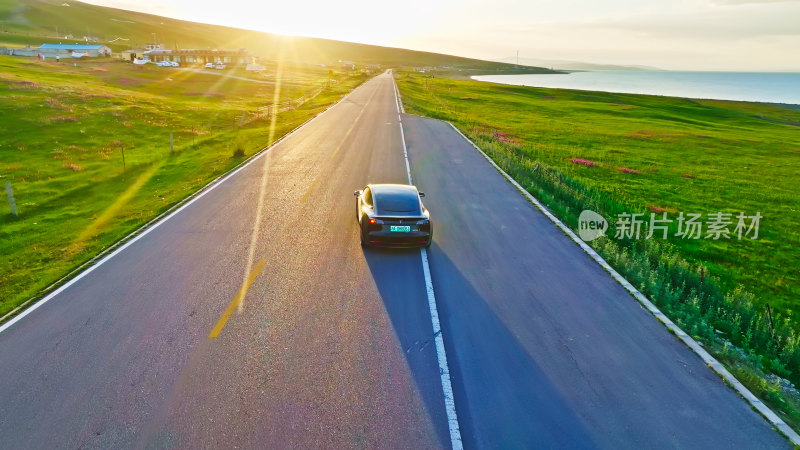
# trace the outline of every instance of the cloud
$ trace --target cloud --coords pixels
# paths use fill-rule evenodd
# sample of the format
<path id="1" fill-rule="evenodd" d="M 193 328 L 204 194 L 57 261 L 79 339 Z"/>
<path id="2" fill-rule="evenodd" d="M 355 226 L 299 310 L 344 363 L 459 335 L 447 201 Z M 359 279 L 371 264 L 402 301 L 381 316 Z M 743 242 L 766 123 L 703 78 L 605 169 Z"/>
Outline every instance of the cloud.
<path id="1" fill-rule="evenodd" d="M 756 4 L 785 3 L 796 3 L 800 2 L 800 0 L 712 0 L 710 3 L 720 5 L 743 5 Z"/>
<path id="2" fill-rule="evenodd" d="M 626 17 L 613 20 L 584 24 L 589 28 L 601 28 L 632 31 L 648 35 L 655 35 L 663 37 L 717 39 L 745 39 L 769 36 L 800 36 L 800 2 L 784 3 L 777 7 L 718 8 L 699 12 L 663 15 L 652 14 L 648 15 Z"/>
<path id="3" fill-rule="evenodd" d="M 664 12 L 657 9 L 571 21 L 541 20 L 537 22 L 509 21 L 502 23 L 489 23 L 471 28 L 469 36 L 449 36 L 452 41 L 469 38 L 484 43 L 470 46 L 472 54 L 479 53 L 485 57 L 511 54 L 516 49 L 521 49 L 520 56 L 556 59 L 573 59 L 583 61 L 632 65 L 647 65 L 673 69 L 712 70 L 800 70 L 800 60 L 794 57 L 800 44 L 800 1 L 775 3 L 717 6 L 704 3 Z M 489 53 L 490 44 L 495 44 L 494 55 Z"/>
<path id="4" fill-rule="evenodd" d="M 644 13 L 632 15 L 613 16 L 582 21 L 564 22 L 542 22 L 520 26 L 508 25 L 493 28 L 498 31 L 525 33 L 574 33 L 583 35 L 590 39 L 599 32 L 612 33 L 628 33 L 632 35 L 657 37 L 664 39 L 693 39 L 698 41 L 735 40 L 750 39 L 774 36 L 800 36 L 800 0 L 790 2 L 772 2 L 769 6 L 713 7 L 692 11 L 664 13 Z M 725 0 L 729 1 L 747 1 L 745 0 Z"/>

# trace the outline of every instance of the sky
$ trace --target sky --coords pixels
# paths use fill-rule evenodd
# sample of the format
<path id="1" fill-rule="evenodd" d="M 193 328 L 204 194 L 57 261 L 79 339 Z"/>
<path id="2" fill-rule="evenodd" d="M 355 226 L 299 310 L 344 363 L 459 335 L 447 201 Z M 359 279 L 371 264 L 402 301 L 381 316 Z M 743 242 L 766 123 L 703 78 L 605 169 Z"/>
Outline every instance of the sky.
<path id="1" fill-rule="evenodd" d="M 309 36 L 443 53 L 476 58 L 498 60 L 519 54 L 521 60 L 566 60 L 605 64 L 640 65 L 676 70 L 800 71 L 800 0 L 433 0 L 405 0 L 401 3 L 370 0 L 287 0 L 275 1 L 229 0 L 224 2 L 199 0 L 88 0 L 89 3 L 147 12 L 182 19 L 298 36 Z"/>

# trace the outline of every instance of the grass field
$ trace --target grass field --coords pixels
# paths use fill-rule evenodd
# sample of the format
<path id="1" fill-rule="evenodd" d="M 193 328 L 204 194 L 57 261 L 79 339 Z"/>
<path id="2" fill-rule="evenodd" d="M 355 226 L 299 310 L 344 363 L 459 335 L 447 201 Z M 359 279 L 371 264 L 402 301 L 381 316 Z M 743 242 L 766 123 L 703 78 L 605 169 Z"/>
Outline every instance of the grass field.
<path id="1" fill-rule="evenodd" d="M 758 240 L 669 239 L 688 260 L 706 264 L 728 290 L 738 285 L 758 294 L 758 301 L 785 312 L 794 309 L 800 297 L 800 276 L 796 268 L 800 258 L 800 180 L 797 176 L 800 165 L 800 110 L 768 105 L 509 86 L 479 82 L 415 77 L 402 80 L 400 86 L 411 112 L 452 120 L 477 140 L 498 143 L 529 163 L 540 162 L 557 169 L 566 176 L 628 207 L 630 212 L 666 211 L 675 213 L 762 212 Z M 569 161 L 577 157 L 596 163 L 595 167 Z"/>
<path id="2" fill-rule="evenodd" d="M 778 410 L 796 429 L 800 424 L 800 398 L 782 389 L 774 374 L 800 385 L 800 321 L 796 315 L 800 295 L 800 191 L 800 109 L 787 106 L 511 86 L 427 76 L 403 71 L 397 80 L 407 112 L 452 121 L 509 173 L 575 230 L 582 209 L 597 211 L 610 222 L 607 237 L 590 242 L 595 249 L 686 331 L 701 341 L 760 397 Z M 615 239 L 615 221 L 620 213 L 665 214 L 674 221 L 680 213 L 699 213 L 707 224 L 709 214 L 722 212 L 734 214 L 729 230 L 734 231 L 737 213 L 761 214 L 758 239 L 706 239 L 707 227 L 699 240 L 676 237 L 677 222 L 670 224 L 668 239 Z"/>
<path id="3" fill-rule="evenodd" d="M 76 67 L 69 63 L 40 62 L 30 58 L 0 56 L 0 119 L 4 131 L 0 138 L 0 185 L 11 184 L 20 215 L 12 216 L 4 193 L 0 230 L 0 317 L 100 251 L 269 143 L 271 111 L 278 110 L 273 141 L 319 112 L 366 79 L 366 75 L 335 73 L 329 83 L 328 68 L 285 65 L 282 70 L 278 107 L 273 109 L 277 72 L 276 64 L 270 64 L 263 75 L 229 70 L 209 74 L 181 69 L 141 66 L 113 61 L 80 61 Z M 251 82 L 225 75 L 253 78 Z M 170 150 L 170 133 L 175 151 Z"/>

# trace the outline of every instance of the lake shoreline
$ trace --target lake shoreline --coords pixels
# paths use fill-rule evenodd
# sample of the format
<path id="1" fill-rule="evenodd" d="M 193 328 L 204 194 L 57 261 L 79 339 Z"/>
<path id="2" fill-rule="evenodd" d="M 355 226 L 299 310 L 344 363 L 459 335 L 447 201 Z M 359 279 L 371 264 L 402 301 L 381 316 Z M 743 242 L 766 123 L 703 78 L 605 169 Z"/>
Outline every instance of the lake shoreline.
<path id="1" fill-rule="evenodd" d="M 599 92 L 685 98 L 700 100 L 712 100 L 759 103 L 781 106 L 796 109 L 800 108 L 800 73 L 786 72 L 696 72 L 674 71 L 572 71 L 562 74 L 508 75 L 484 75 L 472 76 L 472 80 L 490 83 L 545 88 L 568 89 Z"/>

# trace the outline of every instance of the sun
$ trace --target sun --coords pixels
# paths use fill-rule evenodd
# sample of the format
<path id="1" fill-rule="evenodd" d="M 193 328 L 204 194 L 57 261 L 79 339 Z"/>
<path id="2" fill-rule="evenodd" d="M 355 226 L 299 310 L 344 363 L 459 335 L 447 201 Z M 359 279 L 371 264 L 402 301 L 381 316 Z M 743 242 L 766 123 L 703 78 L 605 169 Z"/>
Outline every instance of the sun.
<path id="1" fill-rule="evenodd" d="M 435 26 L 446 12 L 450 1 L 434 2 L 419 0 L 407 0 L 402 5 L 362 0 L 340 0 L 336 1 L 320 0 L 273 2 L 254 2 L 247 0 L 207 1 L 172 0 L 167 3 L 154 0 L 146 0 L 130 4 L 124 0 L 96 0 L 89 3 L 132 9 L 192 21 L 228 26 L 291 36 L 304 36 L 388 46 L 397 45 L 405 38 Z"/>

